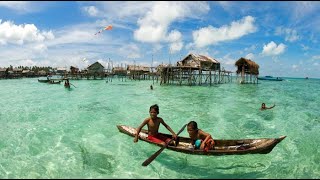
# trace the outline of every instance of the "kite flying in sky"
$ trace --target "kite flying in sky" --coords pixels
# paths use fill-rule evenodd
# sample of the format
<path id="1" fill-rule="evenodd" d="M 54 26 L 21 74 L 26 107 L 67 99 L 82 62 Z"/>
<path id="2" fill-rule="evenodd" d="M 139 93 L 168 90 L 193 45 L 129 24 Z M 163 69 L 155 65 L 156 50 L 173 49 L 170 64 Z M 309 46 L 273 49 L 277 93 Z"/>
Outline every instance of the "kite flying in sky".
<path id="1" fill-rule="evenodd" d="M 98 34 L 105 30 L 112 30 L 112 25 L 108 25 L 110 26 L 107 26 L 100 30 L 99 32 L 95 33 L 96 36 Z"/>

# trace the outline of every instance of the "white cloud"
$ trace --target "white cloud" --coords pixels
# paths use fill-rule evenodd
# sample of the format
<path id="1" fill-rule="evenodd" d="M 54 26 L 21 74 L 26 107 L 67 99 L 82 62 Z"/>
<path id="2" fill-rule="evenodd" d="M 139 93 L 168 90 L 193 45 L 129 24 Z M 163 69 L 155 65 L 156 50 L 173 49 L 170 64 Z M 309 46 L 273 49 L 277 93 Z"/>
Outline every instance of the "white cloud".
<path id="1" fill-rule="evenodd" d="M 127 58 L 131 59 L 140 58 L 141 56 L 140 50 L 138 46 L 135 44 L 131 43 L 127 45 L 125 45 L 119 49 L 119 53 L 120 53 L 126 57 Z"/>
<path id="2" fill-rule="evenodd" d="M 170 46 L 170 53 L 173 53 L 178 52 L 182 49 L 183 45 L 183 42 L 179 41 L 177 42 L 171 43 Z"/>
<path id="3" fill-rule="evenodd" d="M 315 1 L 296 1 L 298 2 L 293 2 L 292 6 L 290 6 L 290 11 L 295 22 L 296 21 L 301 21 L 307 17 L 314 12 L 317 12 L 319 9 L 319 2 Z"/>
<path id="4" fill-rule="evenodd" d="M 33 49 L 36 51 L 41 53 L 42 52 L 46 51 L 47 50 L 47 46 L 44 44 L 38 44 L 34 46 L 33 45 Z"/>
<path id="5" fill-rule="evenodd" d="M 140 16 L 144 14 L 151 9 L 155 2 L 151 2 L 145 1 L 146 2 L 141 1 L 137 2 L 133 1 L 119 2 L 121 1 L 103 1 L 91 2 L 87 2 L 83 1 L 85 2 L 78 2 L 81 4 L 86 4 L 90 3 L 90 4 L 94 3 L 96 4 L 95 8 L 96 8 L 98 12 L 96 16 L 108 19 L 122 21 L 120 20 L 125 20 L 129 19 L 131 20 L 137 18 L 137 16 Z"/>
<path id="6" fill-rule="evenodd" d="M 136 30 L 134 32 L 134 38 L 139 41 L 144 42 L 150 42 L 152 43 L 162 41 L 166 39 L 166 35 L 168 27 L 172 22 L 181 17 L 183 17 L 183 15 L 182 10 L 183 12 L 182 6 L 179 6 L 179 4 L 174 4 L 167 2 L 156 2 L 155 4 L 150 11 L 148 11 L 144 17 L 138 20 L 138 23 L 140 27 Z M 167 13 L 162 13 L 165 12 Z"/>
<path id="7" fill-rule="evenodd" d="M 300 37 L 299 36 L 296 30 L 288 28 L 286 28 L 278 27 L 277 29 L 276 27 L 276 31 L 275 34 L 278 35 L 285 35 L 285 40 L 291 42 L 293 42 L 299 40 Z"/>
<path id="8" fill-rule="evenodd" d="M 23 11 L 27 11 L 29 7 L 30 3 L 31 2 L 21 1 L 0 1 L 0 6 L 15 10 Z"/>
<path id="9" fill-rule="evenodd" d="M 174 31 L 171 31 L 167 38 L 167 41 L 172 43 L 170 45 L 170 46 L 169 50 L 170 48 L 170 53 L 172 53 L 179 52 L 182 48 L 183 47 L 182 36 L 180 32 L 176 30 L 172 30 Z"/>
<path id="10" fill-rule="evenodd" d="M 169 42 L 173 42 L 180 41 L 182 39 L 182 35 L 179 31 L 175 30 L 174 30 L 172 31 L 171 31 L 167 38 L 168 43 Z"/>
<path id="11" fill-rule="evenodd" d="M 317 56 L 312 56 L 312 60 L 320 60 L 320 55 L 315 55 Z"/>
<path id="12" fill-rule="evenodd" d="M 83 9 L 87 14 L 88 12 L 89 16 L 97 16 L 99 12 L 99 10 L 94 6 L 87 6 L 83 7 Z"/>
<path id="13" fill-rule="evenodd" d="M 46 1 L 48 2 L 43 1 L 39 2 L 35 1 L 0 1 L 0 8 L 3 7 L 15 11 L 14 13 L 19 14 L 23 14 L 30 13 L 39 12 L 45 9 L 52 7 L 56 6 L 54 5 L 56 4 L 51 1 Z"/>
<path id="14" fill-rule="evenodd" d="M 2 21 L 0 18 L 0 43 L 4 45 L 8 43 L 21 45 L 27 43 L 39 42 L 43 42 L 46 39 L 54 39 L 54 36 L 51 31 L 47 32 L 40 32 L 34 24 L 15 25 L 14 23 L 10 21 L 6 21 L 2 23 Z"/>
<path id="15" fill-rule="evenodd" d="M 255 58 L 254 54 L 252 53 L 250 53 L 246 55 L 245 58 L 252 60 Z"/>
<path id="16" fill-rule="evenodd" d="M 248 48 L 243 49 L 246 51 L 254 51 L 256 49 L 256 45 L 252 45 Z"/>
<path id="17" fill-rule="evenodd" d="M 193 4 L 189 2 L 172 2 L 162 1 L 160 2 L 155 2 L 153 7 L 141 18 L 138 21 L 139 28 L 134 31 L 134 37 L 137 41 L 150 43 L 167 42 L 171 43 L 170 48 L 171 52 L 176 52 L 181 50 L 183 46 L 182 37 L 181 33 L 177 30 L 173 30 L 168 35 L 168 30 L 171 23 L 177 20 L 182 19 L 188 17 L 196 17 L 195 14 L 199 14 L 200 15 L 207 12 L 209 10 L 209 6 L 204 2 L 193 2 Z"/>
<path id="18" fill-rule="evenodd" d="M 152 50 L 153 53 L 159 52 L 163 47 L 163 45 L 159 44 L 154 44 Z"/>
<path id="19" fill-rule="evenodd" d="M 231 57 L 230 53 L 229 53 L 224 56 L 220 58 L 217 58 L 217 59 L 221 64 L 221 68 L 224 68 L 226 70 L 235 72 L 236 70 L 236 68 L 235 63 L 237 59 Z"/>
<path id="20" fill-rule="evenodd" d="M 298 67 L 298 65 L 292 65 L 292 69 L 297 69 Z"/>
<path id="21" fill-rule="evenodd" d="M 202 47 L 210 45 L 216 44 L 220 42 L 237 39 L 245 35 L 255 32 L 257 28 L 254 24 L 255 19 L 251 16 L 247 16 L 241 19 L 242 20 L 232 22 L 229 26 L 223 26 L 219 28 L 212 27 L 211 25 L 207 27 L 202 28 L 193 32 L 193 38 L 194 42 L 197 47 Z"/>
<path id="22" fill-rule="evenodd" d="M 285 45 L 281 43 L 278 45 L 272 41 L 266 45 L 263 46 L 262 56 L 263 55 L 269 56 L 278 55 L 284 53 L 284 52 L 286 48 L 286 46 Z"/>

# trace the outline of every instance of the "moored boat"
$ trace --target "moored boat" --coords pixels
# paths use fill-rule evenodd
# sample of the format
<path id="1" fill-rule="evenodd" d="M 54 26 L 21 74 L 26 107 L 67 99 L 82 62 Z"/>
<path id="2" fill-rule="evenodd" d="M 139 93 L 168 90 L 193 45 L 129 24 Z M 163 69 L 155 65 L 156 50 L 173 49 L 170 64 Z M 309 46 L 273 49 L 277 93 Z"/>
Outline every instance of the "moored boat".
<path id="1" fill-rule="evenodd" d="M 230 140 L 218 139 L 214 139 L 215 144 L 214 148 L 207 151 L 199 150 L 193 148 L 191 144 L 191 139 L 187 137 L 183 137 L 179 136 L 179 144 L 176 146 L 172 146 L 170 145 L 166 147 L 171 150 L 188 154 L 207 155 L 232 155 L 255 154 L 266 154 L 272 151 L 272 149 L 287 136 L 281 136 L 278 138 L 268 138 L 246 139 L 238 139 Z M 136 128 L 124 125 L 117 125 L 118 130 L 123 133 L 134 137 L 136 134 Z M 147 139 L 148 136 L 147 131 L 143 128 L 139 134 L 139 139 L 152 144 L 163 147 L 160 143 L 156 143 Z M 170 138 L 172 138 L 172 135 L 161 133 L 159 133 Z"/>
<path id="2" fill-rule="evenodd" d="M 262 77 L 259 77 L 256 79 L 261 80 L 277 81 L 280 81 L 284 80 L 280 77 L 266 76 Z"/>
<path id="3" fill-rule="evenodd" d="M 57 81 L 51 80 L 47 82 L 50 84 L 60 84 L 61 82 L 62 81 Z"/>
<path id="4" fill-rule="evenodd" d="M 51 80 L 45 79 L 41 80 L 39 79 L 38 78 L 38 82 L 47 83 Z"/>

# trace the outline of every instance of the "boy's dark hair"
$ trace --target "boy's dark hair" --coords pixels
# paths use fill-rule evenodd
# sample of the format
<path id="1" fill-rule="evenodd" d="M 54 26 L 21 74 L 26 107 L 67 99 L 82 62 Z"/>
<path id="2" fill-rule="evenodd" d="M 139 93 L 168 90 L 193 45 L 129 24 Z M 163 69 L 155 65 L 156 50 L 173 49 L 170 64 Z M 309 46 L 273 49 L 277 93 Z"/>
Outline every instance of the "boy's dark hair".
<path id="1" fill-rule="evenodd" d="M 159 106 L 157 104 L 153 104 L 155 105 L 150 106 L 149 112 L 152 110 L 150 109 L 155 109 L 158 114 L 159 114 Z"/>
<path id="2" fill-rule="evenodd" d="M 187 125 L 187 126 L 191 126 L 193 129 L 198 130 L 197 123 L 194 121 L 190 121 Z"/>

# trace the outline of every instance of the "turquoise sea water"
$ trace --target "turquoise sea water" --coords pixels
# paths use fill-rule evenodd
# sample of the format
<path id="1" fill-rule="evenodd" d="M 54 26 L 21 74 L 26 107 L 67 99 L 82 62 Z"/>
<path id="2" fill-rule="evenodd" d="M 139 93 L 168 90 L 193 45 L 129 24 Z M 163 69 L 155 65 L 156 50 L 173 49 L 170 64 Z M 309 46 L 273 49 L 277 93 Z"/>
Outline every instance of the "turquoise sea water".
<path id="1" fill-rule="evenodd" d="M 0 178 L 155 178 L 259 178 L 320 178 L 320 172 L 320 130 L 320 98 L 319 94 L 320 84 L 320 79 L 288 79 L 280 82 L 262 81 L 258 84 L 237 84 L 236 82 L 211 86 L 160 86 L 158 82 L 154 84 L 154 91 L 149 88 L 153 81 L 123 81 L 115 79 L 108 83 L 104 80 L 70 80 L 75 86 L 69 92 L 63 85 L 38 83 L 36 78 L 25 79 L 0 80 L 0 123 L 1 127 L 0 136 Z M 216 139 L 260 138 L 265 137 L 271 138 L 286 135 L 287 137 L 268 154 L 256 154 L 225 156 L 204 156 L 184 154 L 165 149 L 147 168 L 140 164 L 161 148 L 142 141 L 133 144 L 133 138 L 118 131 L 116 125 L 123 124 L 136 127 L 148 116 L 149 107 L 157 103 L 160 108 L 160 115 L 174 131 L 178 132 L 184 124 L 192 120 L 196 120 L 200 128 L 210 133 Z M 265 111 L 259 111 L 262 101 L 268 106 L 276 104 L 275 108 Z M 161 126 L 159 131 L 169 133 L 165 127 Z M 180 135 L 188 136 L 186 130 Z"/>

